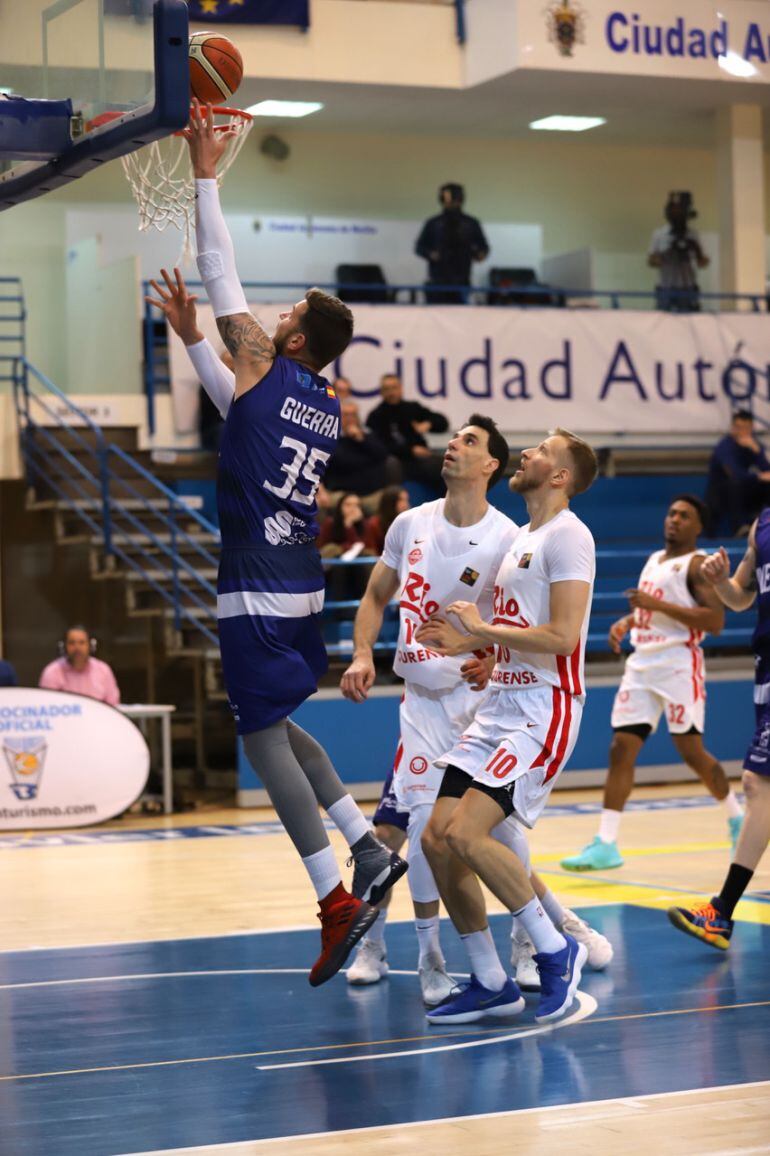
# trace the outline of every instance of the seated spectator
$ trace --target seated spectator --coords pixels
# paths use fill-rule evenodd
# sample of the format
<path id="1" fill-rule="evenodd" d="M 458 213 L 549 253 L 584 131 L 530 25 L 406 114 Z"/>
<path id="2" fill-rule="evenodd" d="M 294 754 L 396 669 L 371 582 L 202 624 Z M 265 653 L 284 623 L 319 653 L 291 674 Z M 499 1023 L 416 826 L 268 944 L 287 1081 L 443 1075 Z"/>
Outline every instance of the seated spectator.
<path id="1" fill-rule="evenodd" d="M 38 683 L 41 688 L 80 694 L 116 706 L 120 701 L 120 694 L 113 671 L 108 664 L 94 657 L 96 643 L 83 625 L 74 625 L 68 628 L 61 644 L 62 656 L 45 666 Z"/>
<path id="2" fill-rule="evenodd" d="M 706 498 L 713 520 L 711 532 L 716 534 L 723 519 L 727 517 L 729 532 L 734 535 L 747 532 L 750 525 L 762 507 L 770 503 L 770 461 L 754 434 L 752 413 L 740 409 L 733 414 L 729 433 L 718 442 L 712 454 L 709 466 Z"/>
<path id="3" fill-rule="evenodd" d="M 386 534 L 397 516 L 410 508 L 410 501 L 408 492 L 404 489 L 397 486 L 389 486 L 382 493 L 377 514 L 368 518 L 366 524 L 365 542 L 367 550 L 378 557 L 382 554 Z"/>
<path id="4" fill-rule="evenodd" d="M 0 687 L 9 687 L 18 686 L 18 678 L 14 667 L 7 661 L 0 659 Z"/>
<path id="5" fill-rule="evenodd" d="M 323 558 L 345 558 L 351 560 L 362 554 L 368 553 L 365 540 L 366 522 L 359 496 L 353 493 L 345 493 L 339 500 L 332 515 L 325 520 L 321 527 L 317 545 Z M 368 579 L 369 567 L 357 566 L 330 566 L 327 573 L 327 588 L 330 599 L 334 601 L 356 599 L 362 596 Z"/>
<path id="6" fill-rule="evenodd" d="M 403 400 L 403 384 L 396 374 L 386 374 L 381 378 L 380 389 L 382 401 L 369 415 L 366 423 L 370 430 L 384 442 L 389 451 L 401 460 L 406 478 L 440 487 L 443 454 L 433 454 L 428 446 L 424 435 L 430 432 L 445 432 L 448 428 L 448 420 L 442 415 L 430 410 L 419 402 Z"/>
<path id="7" fill-rule="evenodd" d="M 392 456 L 380 438 L 362 428 L 356 402 L 349 399 L 341 402 L 341 432 L 325 475 L 325 483 L 329 490 L 355 493 L 359 496 L 369 495 L 401 480 L 401 466 L 397 458 Z"/>

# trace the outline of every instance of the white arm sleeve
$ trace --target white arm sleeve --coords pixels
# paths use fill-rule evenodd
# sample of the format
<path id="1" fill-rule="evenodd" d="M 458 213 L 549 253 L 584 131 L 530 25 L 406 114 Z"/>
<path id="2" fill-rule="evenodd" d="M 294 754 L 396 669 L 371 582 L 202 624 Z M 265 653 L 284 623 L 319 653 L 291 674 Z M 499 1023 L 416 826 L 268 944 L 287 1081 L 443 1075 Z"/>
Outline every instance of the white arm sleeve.
<path id="1" fill-rule="evenodd" d="M 212 305 L 215 317 L 250 312 L 238 275 L 235 260 L 234 247 L 221 210 L 218 188 L 216 179 L 197 179 L 196 184 L 196 236 L 198 253 L 197 264 L 200 275 Z"/>
<path id="2" fill-rule="evenodd" d="M 235 376 L 221 360 L 208 340 L 204 338 L 203 340 L 186 348 L 187 353 L 206 392 L 224 420 L 226 417 L 235 394 Z"/>

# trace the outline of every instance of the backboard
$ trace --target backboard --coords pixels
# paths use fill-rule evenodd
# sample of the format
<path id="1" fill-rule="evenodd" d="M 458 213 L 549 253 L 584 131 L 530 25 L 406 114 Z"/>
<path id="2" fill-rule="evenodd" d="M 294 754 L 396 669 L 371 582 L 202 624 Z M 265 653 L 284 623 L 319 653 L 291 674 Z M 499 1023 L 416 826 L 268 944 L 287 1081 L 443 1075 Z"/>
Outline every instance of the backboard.
<path id="1" fill-rule="evenodd" d="M 43 194 L 81 176 L 96 167 L 183 127 L 189 114 L 188 14 L 182 0 L 26 0 L 22 3 L 0 5 L 0 210 Z"/>

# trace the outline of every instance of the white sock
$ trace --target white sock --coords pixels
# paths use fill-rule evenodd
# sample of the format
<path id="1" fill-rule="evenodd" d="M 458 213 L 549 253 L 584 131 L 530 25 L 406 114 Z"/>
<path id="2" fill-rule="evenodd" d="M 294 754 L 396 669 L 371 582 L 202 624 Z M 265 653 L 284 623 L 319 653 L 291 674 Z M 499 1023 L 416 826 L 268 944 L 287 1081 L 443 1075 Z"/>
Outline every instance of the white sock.
<path id="1" fill-rule="evenodd" d="M 566 945 L 566 941 L 561 933 L 556 929 L 536 896 L 520 910 L 514 913 L 516 917 L 525 928 L 535 947 L 537 953 L 553 953 L 562 950 Z"/>
<path id="2" fill-rule="evenodd" d="M 620 811 L 603 808 L 601 814 L 600 825 L 598 834 L 600 839 L 606 843 L 615 843 L 617 840 L 622 812 Z"/>
<path id="3" fill-rule="evenodd" d="M 341 882 L 341 877 L 334 853 L 331 847 L 327 846 L 320 851 L 302 859 L 314 887 L 319 901 L 327 895 Z"/>
<path id="4" fill-rule="evenodd" d="M 419 948 L 419 958 L 418 967 L 422 965 L 425 958 L 429 956 L 443 958 L 440 942 L 439 933 L 440 922 L 438 914 L 434 917 L 426 918 L 415 918 L 415 926 Z"/>
<path id="5" fill-rule="evenodd" d="M 722 801 L 727 811 L 728 817 L 733 818 L 740 817 L 744 814 L 743 809 L 734 791 L 731 789 L 726 797 Z"/>
<path id="6" fill-rule="evenodd" d="M 350 847 L 371 832 L 370 826 L 357 804 L 349 793 L 327 808 L 327 814 L 338 829 Z"/>
<path id="7" fill-rule="evenodd" d="M 366 938 L 382 947 L 384 950 L 385 944 L 384 936 L 387 917 L 387 908 L 380 911 L 377 919 L 366 933 Z"/>
<path id="8" fill-rule="evenodd" d="M 467 951 L 472 971 L 483 986 L 492 991 L 501 991 L 507 978 L 495 948 L 490 929 L 487 926 L 484 930 L 460 936 Z"/>
<path id="9" fill-rule="evenodd" d="M 561 927 L 566 917 L 565 910 L 553 892 L 548 888 L 540 901 L 547 915 L 557 929 Z"/>

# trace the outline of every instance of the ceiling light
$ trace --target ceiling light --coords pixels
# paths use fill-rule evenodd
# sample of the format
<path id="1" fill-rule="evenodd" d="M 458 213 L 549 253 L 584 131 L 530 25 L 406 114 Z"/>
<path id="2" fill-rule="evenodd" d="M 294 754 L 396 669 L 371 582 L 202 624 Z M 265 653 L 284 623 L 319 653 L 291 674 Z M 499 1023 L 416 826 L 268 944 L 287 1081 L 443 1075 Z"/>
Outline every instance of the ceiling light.
<path id="1" fill-rule="evenodd" d="M 307 116 L 320 110 L 325 106 L 321 103 L 283 100 L 264 100 L 244 110 L 253 116 L 298 118 Z"/>
<path id="2" fill-rule="evenodd" d="M 553 115 L 530 123 L 529 128 L 536 130 L 563 131 L 580 132 L 606 124 L 606 119 L 601 117 L 587 117 L 563 115 Z"/>
<path id="3" fill-rule="evenodd" d="M 741 78 L 748 78 L 757 75 L 757 68 L 734 51 L 730 50 L 726 54 L 718 56 L 718 63 L 721 68 L 730 75 Z"/>

